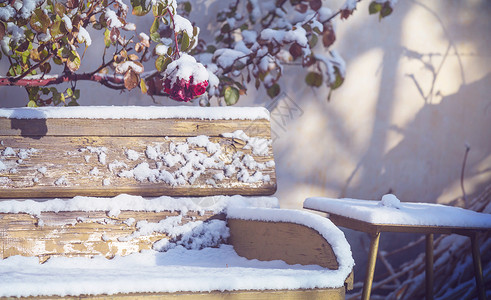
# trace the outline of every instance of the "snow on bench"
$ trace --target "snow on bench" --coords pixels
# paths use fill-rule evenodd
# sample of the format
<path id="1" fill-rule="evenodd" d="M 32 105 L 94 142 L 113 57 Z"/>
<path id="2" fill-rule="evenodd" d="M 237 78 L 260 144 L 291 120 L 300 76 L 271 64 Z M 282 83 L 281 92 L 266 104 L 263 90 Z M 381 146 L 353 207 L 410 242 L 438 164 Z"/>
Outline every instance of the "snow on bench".
<path id="1" fill-rule="evenodd" d="M 342 232 L 328 220 L 307 212 L 278 209 L 278 199 L 269 196 L 276 191 L 275 165 L 271 144 L 269 113 L 262 108 L 133 107 L 74 107 L 76 108 L 0 109 L 0 199 L 0 253 L 0 296 L 71 296 L 92 295 L 103 298 L 107 295 L 124 297 L 128 295 L 170 297 L 181 295 L 220 297 L 219 292 L 236 299 L 242 298 L 329 297 L 343 300 L 346 288 L 352 288 L 352 269 L 354 264 L 349 246 Z"/>
<path id="2" fill-rule="evenodd" d="M 235 252 L 233 246 L 220 243 L 231 235 L 223 220 L 214 220 L 206 225 L 201 221 L 193 221 L 181 226 L 178 222 L 161 226 L 168 235 L 178 231 L 182 237 L 178 242 L 165 243 L 166 252 L 148 250 L 122 257 L 117 256 L 110 260 L 100 257 L 89 258 L 83 257 L 53 257 L 43 264 L 39 264 L 36 258 L 30 257 L 12 256 L 0 262 L 0 296 L 19 297 L 48 295 L 71 296 L 83 295 L 149 292 L 154 293 L 230 291 L 245 290 L 280 290 L 326 288 L 342 288 L 354 265 L 349 246 L 342 232 L 325 218 L 300 211 L 276 209 L 277 199 L 270 197 L 244 197 L 238 196 L 209 197 L 194 199 L 180 199 L 164 197 L 148 200 L 137 196 L 121 195 L 114 198 L 99 198 L 79 197 L 68 200 L 57 199 L 40 202 L 11 200 L 0 202 L 0 213 L 28 213 L 41 219 L 44 212 L 70 211 L 87 212 L 102 210 L 107 211 L 124 211 L 131 207 L 140 211 L 170 211 L 177 210 L 181 212 L 192 210 L 199 212 L 210 211 L 217 213 L 225 212 L 230 219 L 249 220 L 257 220 L 269 222 L 289 222 L 297 224 L 305 224 L 317 231 L 330 243 L 339 263 L 339 268 L 333 270 L 317 265 L 291 265 L 279 260 L 268 261 L 250 260 L 240 256 Z"/>
<path id="3" fill-rule="evenodd" d="M 401 202 L 394 195 L 388 194 L 383 197 L 381 201 L 371 200 L 362 200 L 345 198 L 343 199 L 337 199 L 318 197 L 307 198 L 304 202 L 304 208 L 327 212 L 334 214 L 367 222 L 372 224 L 397 225 L 429 226 L 452 227 L 481 228 L 491 228 L 491 214 L 486 214 L 460 208 L 438 204 Z"/>

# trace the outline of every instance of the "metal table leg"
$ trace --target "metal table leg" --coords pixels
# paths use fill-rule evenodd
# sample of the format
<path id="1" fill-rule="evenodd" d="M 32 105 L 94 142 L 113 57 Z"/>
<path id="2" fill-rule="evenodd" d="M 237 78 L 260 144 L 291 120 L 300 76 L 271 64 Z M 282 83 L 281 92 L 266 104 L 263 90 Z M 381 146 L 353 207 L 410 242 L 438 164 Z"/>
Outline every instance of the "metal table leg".
<path id="1" fill-rule="evenodd" d="M 473 260 L 474 269 L 476 284 L 477 285 L 478 297 L 479 300 L 485 300 L 486 298 L 484 282 L 483 277 L 483 273 L 481 260 L 479 247 L 477 239 L 477 233 L 475 232 L 470 235 L 471 241 L 471 245 Z"/>
<path id="2" fill-rule="evenodd" d="M 371 292 L 375 268 L 377 256 L 380 237 L 380 232 L 377 232 L 371 235 L 371 241 L 366 275 L 363 288 L 362 300 L 369 300 Z"/>
<path id="3" fill-rule="evenodd" d="M 433 263 L 434 259 L 433 254 L 433 246 L 434 238 L 433 234 L 427 234 L 426 237 L 426 249 L 425 260 L 426 258 L 425 267 L 425 271 L 426 287 L 425 285 L 426 293 L 426 300 L 432 300 L 434 299 L 433 294 L 434 278 L 433 269 Z"/>

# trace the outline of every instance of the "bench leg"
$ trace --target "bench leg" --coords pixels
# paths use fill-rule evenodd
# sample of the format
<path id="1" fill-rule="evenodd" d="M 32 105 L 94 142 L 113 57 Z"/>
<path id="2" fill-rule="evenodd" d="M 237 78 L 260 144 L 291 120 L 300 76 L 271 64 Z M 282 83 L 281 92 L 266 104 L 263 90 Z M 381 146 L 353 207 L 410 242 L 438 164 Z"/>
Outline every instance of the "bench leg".
<path id="1" fill-rule="evenodd" d="M 478 297 L 479 300 L 485 300 L 486 298 L 484 282 L 483 277 L 483 273 L 481 260 L 479 247 L 477 239 L 477 233 L 470 234 L 473 260 L 474 270 L 476 283 L 477 287 Z"/>
<path id="2" fill-rule="evenodd" d="M 380 232 L 376 232 L 376 233 L 371 235 L 371 241 L 369 253 L 369 257 L 367 266 L 367 270 L 363 288 L 362 300 L 369 300 L 371 292 L 375 268 L 377 256 L 380 237 Z"/>
<path id="3" fill-rule="evenodd" d="M 425 260 L 426 258 L 425 267 L 425 271 L 426 287 L 425 285 L 426 293 L 426 300 L 432 300 L 434 299 L 433 294 L 434 278 L 433 269 L 433 263 L 434 259 L 433 254 L 433 246 L 434 238 L 433 234 L 427 234 L 426 237 L 426 249 Z"/>

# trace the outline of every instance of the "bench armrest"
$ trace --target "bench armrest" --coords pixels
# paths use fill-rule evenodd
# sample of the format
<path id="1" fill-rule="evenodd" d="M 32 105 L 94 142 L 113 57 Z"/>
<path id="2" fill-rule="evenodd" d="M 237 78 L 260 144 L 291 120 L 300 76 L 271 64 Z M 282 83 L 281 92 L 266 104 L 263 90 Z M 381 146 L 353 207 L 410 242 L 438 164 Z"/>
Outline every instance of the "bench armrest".
<path id="1" fill-rule="evenodd" d="M 297 210 L 258 208 L 228 208 L 227 213 L 227 220 L 230 231 L 230 242 L 239 255 L 249 259 L 268 260 L 283 260 L 289 264 L 318 265 L 336 272 L 341 287 L 345 282 L 350 286 L 351 275 L 354 264 L 350 247 L 342 231 L 333 224 L 330 220 L 314 214 Z"/>

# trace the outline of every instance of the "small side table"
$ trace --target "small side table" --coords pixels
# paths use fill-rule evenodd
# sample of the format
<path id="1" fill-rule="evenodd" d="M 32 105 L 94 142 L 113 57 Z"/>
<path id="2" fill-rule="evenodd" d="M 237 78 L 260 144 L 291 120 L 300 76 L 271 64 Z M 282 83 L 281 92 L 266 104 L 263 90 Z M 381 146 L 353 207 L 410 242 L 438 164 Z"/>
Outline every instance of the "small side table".
<path id="1" fill-rule="evenodd" d="M 305 199 L 304 208 L 327 213 L 331 221 L 338 226 L 368 233 L 371 237 L 369 256 L 365 281 L 363 287 L 362 300 L 368 300 L 370 297 L 381 232 L 421 233 L 426 235 L 426 267 L 425 271 L 426 283 L 426 300 L 433 300 L 433 234 L 457 234 L 470 237 L 475 277 L 478 291 L 479 300 L 486 299 L 479 246 L 477 240 L 477 233 L 481 231 L 491 231 L 491 214 L 480 213 L 460 208 L 436 204 L 418 203 L 401 203 L 399 208 L 382 206 L 380 201 L 348 199 L 335 199 L 317 197 Z"/>

